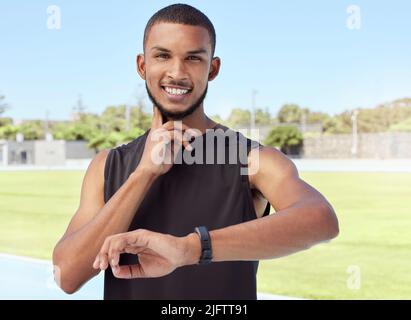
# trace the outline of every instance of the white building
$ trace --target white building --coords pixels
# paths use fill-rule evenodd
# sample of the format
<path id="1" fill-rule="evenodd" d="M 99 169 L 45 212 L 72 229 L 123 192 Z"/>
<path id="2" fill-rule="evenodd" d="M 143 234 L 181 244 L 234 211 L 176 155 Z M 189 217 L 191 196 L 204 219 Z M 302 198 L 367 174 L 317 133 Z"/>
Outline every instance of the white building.
<path id="1" fill-rule="evenodd" d="M 95 156 L 95 152 L 87 148 L 87 141 L 81 141 L 49 140 L 30 140 L 26 141 L 0 140 L 0 166 L 17 165 L 28 165 L 51 166 L 63 166 L 69 163 L 91 159 Z"/>

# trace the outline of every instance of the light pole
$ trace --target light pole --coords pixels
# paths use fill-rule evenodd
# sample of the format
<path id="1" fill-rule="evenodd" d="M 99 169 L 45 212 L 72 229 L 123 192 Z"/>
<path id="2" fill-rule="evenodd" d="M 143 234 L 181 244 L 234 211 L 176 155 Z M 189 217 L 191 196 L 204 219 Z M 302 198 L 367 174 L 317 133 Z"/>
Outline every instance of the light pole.
<path id="1" fill-rule="evenodd" d="M 301 130 L 304 134 L 305 133 L 307 129 L 306 127 L 307 119 L 307 115 L 305 110 L 303 108 L 301 119 Z"/>
<path id="2" fill-rule="evenodd" d="M 130 129 L 130 108 L 129 104 L 126 104 L 125 107 L 125 117 L 126 131 L 127 133 Z"/>
<path id="3" fill-rule="evenodd" d="M 256 96 L 258 92 L 257 90 L 253 89 L 252 92 L 252 100 L 251 117 L 251 129 L 254 129 L 255 127 L 255 110 L 256 100 Z"/>
<path id="4" fill-rule="evenodd" d="M 45 126 L 45 138 L 43 138 L 47 141 L 51 141 L 53 140 L 53 136 L 49 129 L 49 117 L 50 113 L 49 109 L 46 109 Z"/>
<path id="5" fill-rule="evenodd" d="M 353 110 L 351 118 L 352 122 L 352 145 L 351 152 L 353 156 L 357 156 L 358 148 L 358 135 L 357 120 L 359 111 L 356 109 L 354 110 Z"/>
<path id="6" fill-rule="evenodd" d="M 76 105 L 73 108 L 73 120 L 76 121 L 81 119 L 83 114 L 85 110 L 86 109 L 84 105 L 83 106 L 82 95 L 80 94 L 79 93 L 78 98 Z"/>
<path id="7" fill-rule="evenodd" d="M 252 92 L 252 100 L 251 111 L 250 124 L 251 128 L 250 133 L 251 139 L 254 139 L 255 123 L 255 114 L 256 100 L 256 96 L 258 92 L 257 90 L 253 89 Z"/>
<path id="8" fill-rule="evenodd" d="M 46 109 L 45 118 L 44 128 L 45 134 L 45 136 L 46 138 L 49 132 L 49 111 L 50 110 Z"/>

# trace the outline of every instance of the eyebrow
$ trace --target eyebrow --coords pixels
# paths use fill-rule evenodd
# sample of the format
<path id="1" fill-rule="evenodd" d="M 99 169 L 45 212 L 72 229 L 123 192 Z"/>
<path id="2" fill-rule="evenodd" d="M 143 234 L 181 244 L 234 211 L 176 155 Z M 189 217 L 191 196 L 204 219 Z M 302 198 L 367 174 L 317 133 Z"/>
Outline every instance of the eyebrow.
<path id="1" fill-rule="evenodd" d="M 188 50 L 187 54 L 206 54 L 207 52 L 208 51 L 204 48 L 200 48 L 195 50 L 189 51 Z M 163 52 L 171 53 L 172 52 L 168 49 L 162 47 L 156 46 L 152 48 L 151 51 L 155 50 Z"/>
<path id="2" fill-rule="evenodd" d="M 156 50 L 170 53 L 171 51 L 167 49 L 157 46 L 156 46 L 152 48 L 151 47 L 151 51 L 152 51 Z"/>
<path id="3" fill-rule="evenodd" d="M 204 54 L 202 53 L 206 54 L 207 52 L 208 51 L 204 48 L 202 48 L 195 50 L 186 52 L 189 54 Z"/>

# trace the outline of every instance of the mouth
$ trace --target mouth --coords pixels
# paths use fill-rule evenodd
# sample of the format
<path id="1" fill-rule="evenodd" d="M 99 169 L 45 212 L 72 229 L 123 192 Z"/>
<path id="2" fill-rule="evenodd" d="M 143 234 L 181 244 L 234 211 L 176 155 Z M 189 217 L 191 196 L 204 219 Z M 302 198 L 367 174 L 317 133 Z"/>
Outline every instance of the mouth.
<path id="1" fill-rule="evenodd" d="M 191 88 L 180 88 L 165 86 L 161 86 L 162 90 L 170 101 L 176 103 L 184 101 L 187 97 L 191 94 L 192 90 Z"/>

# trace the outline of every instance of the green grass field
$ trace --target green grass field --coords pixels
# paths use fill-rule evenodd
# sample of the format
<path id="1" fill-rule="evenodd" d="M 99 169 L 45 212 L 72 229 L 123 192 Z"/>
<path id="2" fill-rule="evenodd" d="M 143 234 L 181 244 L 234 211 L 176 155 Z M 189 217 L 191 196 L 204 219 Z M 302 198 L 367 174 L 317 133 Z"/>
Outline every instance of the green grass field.
<path id="1" fill-rule="evenodd" d="M 301 253 L 275 260 L 261 261 L 258 276 L 258 290 L 263 292 L 316 299 L 383 299 L 411 299 L 411 218 L 411 174 L 393 173 L 303 173 L 302 178 L 322 192 L 334 206 L 340 221 L 340 234 L 338 238 L 329 243 L 319 245 Z M 0 252 L 49 259 L 54 245 L 65 229 L 71 216 L 77 210 L 83 172 L 0 172 Z M 349 286 L 352 275 L 347 270 L 351 265 L 360 270 L 360 287 L 356 289 Z"/>

